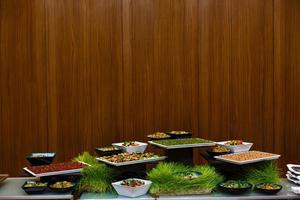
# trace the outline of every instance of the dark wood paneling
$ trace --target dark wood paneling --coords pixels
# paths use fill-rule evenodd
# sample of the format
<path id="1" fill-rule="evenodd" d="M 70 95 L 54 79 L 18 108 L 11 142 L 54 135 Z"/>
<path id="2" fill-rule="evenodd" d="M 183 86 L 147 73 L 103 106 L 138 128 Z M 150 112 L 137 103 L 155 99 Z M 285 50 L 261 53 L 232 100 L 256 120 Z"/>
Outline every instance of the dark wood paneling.
<path id="1" fill-rule="evenodd" d="M 283 0 L 275 0 L 275 88 L 275 133 L 276 137 L 275 146 L 276 151 L 284 155 L 282 159 L 285 163 L 300 163 L 299 151 L 300 131 L 299 133 L 300 123 L 300 104 L 299 106 L 300 98 L 300 51 L 300 1 L 296 0 L 291 0 L 287 1 Z"/>
<path id="2" fill-rule="evenodd" d="M 0 158 L 1 156 L 0 169 L 0 173 L 9 173 L 13 175 L 19 174 L 22 168 L 26 163 L 26 155 L 33 151 L 47 151 L 47 127 L 46 70 L 46 57 L 44 17 L 44 0 L 1 0 L 0 3 L 0 142 Z"/>
<path id="3" fill-rule="evenodd" d="M 49 87 L 48 91 L 49 101 L 49 149 L 58 152 L 58 156 L 60 160 L 66 160 L 73 157 L 83 150 L 93 151 L 93 147 L 106 145 L 118 140 L 122 130 L 122 27 L 121 14 L 122 2 L 118 0 L 98 0 L 78 1 L 68 0 L 64 1 L 56 0 L 46 0 L 47 18 L 48 66 L 48 81 Z"/>

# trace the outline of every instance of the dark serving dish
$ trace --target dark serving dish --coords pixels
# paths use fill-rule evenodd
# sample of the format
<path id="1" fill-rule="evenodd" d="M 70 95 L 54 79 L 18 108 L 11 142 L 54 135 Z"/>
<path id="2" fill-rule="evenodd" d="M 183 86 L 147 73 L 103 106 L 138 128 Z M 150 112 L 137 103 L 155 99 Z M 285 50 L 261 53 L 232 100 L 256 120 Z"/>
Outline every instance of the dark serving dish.
<path id="1" fill-rule="evenodd" d="M 207 151 L 207 152 L 211 157 L 218 156 L 228 154 L 232 153 L 231 152 L 231 150 L 227 148 L 223 147 L 211 147 L 213 148 L 209 148 Z M 224 151 L 214 151 L 215 148 L 224 148 Z"/>
<path id="2" fill-rule="evenodd" d="M 235 195 L 242 194 L 249 192 L 252 188 L 252 184 L 248 183 L 249 182 L 239 181 L 229 181 L 219 184 L 219 187 L 222 192 Z M 238 182 L 240 185 L 240 183 L 245 184 L 245 186 L 236 188 L 231 187 L 227 187 L 226 184 L 230 183 L 228 182 Z"/>
<path id="3" fill-rule="evenodd" d="M 104 156 L 108 156 L 117 154 L 122 153 L 122 149 L 119 148 L 114 146 L 109 146 L 107 147 L 95 148 L 95 150 L 98 156 L 100 157 Z"/>
<path id="4" fill-rule="evenodd" d="M 28 157 L 27 155 L 27 160 L 29 161 L 32 166 L 47 165 L 52 163 L 54 158 L 56 154 L 52 152 L 48 153 L 31 153 Z"/>
<path id="5" fill-rule="evenodd" d="M 278 184 L 268 183 L 260 183 L 255 186 L 255 190 L 260 193 L 268 194 L 272 195 L 270 194 L 275 194 L 279 192 L 282 188 L 282 186 Z"/>
<path id="6" fill-rule="evenodd" d="M 62 187 L 60 188 L 54 187 L 54 184 L 58 183 L 56 182 L 57 183 L 49 184 L 48 188 L 49 187 L 51 191 L 58 193 L 65 193 L 72 192 L 76 185 L 75 183 L 71 182 L 69 182 L 71 185 L 67 187 Z"/>
<path id="7" fill-rule="evenodd" d="M 192 137 L 192 133 L 191 132 L 181 131 L 171 131 L 166 133 L 171 136 L 171 139 L 177 139 L 190 138 Z"/>
<path id="8" fill-rule="evenodd" d="M 48 184 L 46 183 L 41 182 L 37 181 L 27 181 L 23 184 L 22 189 L 28 194 L 40 194 L 44 192 L 45 192 L 45 191 L 47 188 Z M 27 187 L 25 186 L 29 184 L 46 184 L 43 186 L 31 186 Z"/>

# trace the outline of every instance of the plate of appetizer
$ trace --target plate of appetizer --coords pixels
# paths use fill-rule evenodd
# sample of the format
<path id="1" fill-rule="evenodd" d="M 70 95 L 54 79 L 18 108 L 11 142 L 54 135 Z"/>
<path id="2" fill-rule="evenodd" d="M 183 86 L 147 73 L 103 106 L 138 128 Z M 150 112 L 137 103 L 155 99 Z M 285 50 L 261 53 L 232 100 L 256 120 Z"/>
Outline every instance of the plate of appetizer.
<path id="1" fill-rule="evenodd" d="M 275 194 L 279 192 L 282 188 L 282 186 L 278 184 L 270 183 L 261 183 L 256 185 L 255 186 L 255 190 L 260 193 L 269 194 Z"/>
<path id="2" fill-rule="evenodd" d="M 171 136 L 163 132 L 156 132 L 154 133 L 146 136 L 150 139 L 153 140 L 158 140 L 167 139 L 171 138 Z"/>
<path id="3" fill-rule="evenodd" d="M 166 133 L 171 136 L 172 139 L 177 139 L 186 138 L 190 138 L 192 137 L 192 133 L 191 132 L 183 131 L 170 131 Z"/>
<path id="4" fill-rule="evenodd" d="M 216 159 L 219 160 L 230 163 L 240 165 L 246 164 L 253 163 L 270 160 L 275 160 L 279 158 L 281 156 L 277 154 L 267 153 L 268 152 L 255 151 L 246 151 L 248 152 L 243 152 L 231 154 L 223 155 L 219 156 L 215 156 Z"/>
<path id="5" fill-rule="evenodd" d="M 152 182 L 148 180 L 139 179 L 135 178 L 131 178 L 129 179 L 128 179 L 112 183 L 112 185 L 119 195 L 120 195 L 133 198 L 136 197 L 144 195 L 147 193 L 151 186 Z"/>
<path id="6" fill-rule="evenodd" d="M 102 157 L 96 158 L 97 160 L 105 163 L 110 165 L 117 166 L 122 166 L 136 164 L 153 162 L 157 162 L 165 159 L 167 157 L 163 156 L 159 156 L 152 153 L 120 153 L 120 154 L 108 156 L 104 156 Z"/>
<path id="7" fill-rule="evenodd" d="M 52 152 L 48 152 L 50 153 L 32 153 L 26 157 L 28 158 L 27 159 L 32 166 L 44 165 L 51 164 L 53 160 L 54 159 L 56 154 Z"/>
<path id="8" fill-rule="evenodd" d="M 22 189 L 28 194 L 39 194 L 45 192 L 46 188 L 47 190 L 48 184 L 47 182 L 35 181 L 27 181 L 23 184 Z"/>
<path id="9" fill-rule="evenodd" d="M 291 164 L 287 164 L 287 168 L 290 169 L 288 170 L 295 174 L 300 175 L 300 165 Z"/>
<path id="10" fill-rule="evenodd" d="M 25 171 L 36 177 L 40 177 L 58 175 L 75 173 L 79 173 L 81 170 L 83 168 L 87 166 L 87 164 L 76 162 L 67 162 L 65 163 L 59 163 L 47 165 L 35 166 L 27 167 L 23 168 Z"/>
<path id="11" fill-rule="evenodd" d="M 116 147 L 121 148 L 124 152 L 131 153 L 136 153 L 138 152 L 143 153 L 146 149 L 148 144 L 146 143 L 139 142 L 135 141 L 124 141 L 126 142 L 116 143 L 111 144 Z"/>
<path id="12" fill-rule="evenodd" d="M 220 190 L 227 193 L 232 194 L 242 194 L 248 192 L 252 189 L 252 184 L 249 183 L 244 181 L 238 180 L 229 180 L 220 184 L 219 185 Z"/>
<path id="13" fill-rule="evenodd" d="M 199 138 L 186 138 L 184 139 L 169 139 L 152 141 L 148 141 L 148 143 L 149 143 L 156 146 L 167 149 L 171 149 L 186 148 L 199 147 L 203 147 L 214 146 L 215 144 L 214 142 L 207 140 Z"/>
<path id="14" fill-rule="evenodd" d="M 216 156 L 227 154 L 231 153 L 231 150 L 229 148 L 222 146 L 217 145 L 217 146 L 212 147 L 209 149 L 207 151 L 208 154 L 213 157 Z"/>
<path id="15" fill-rule="evenodd" d="M 107 147 L 95 148 L 95 150 L 98 156 L 107 156 L 117 154 L 122 153 L 122 149 L 118 147 L 114 146 L 109 146 Z"/>
<path id="16" fill-rule="evenodd" d="M 241 140 L 229 140 L 227 141 L 217 142 L 218 145 L 225 147 L 230 149 L 232 153 L 235 153 L 248 151 L 250 150 L 253 144 L 254 143 L 245 142 Z"/>
<path id="17" fill-rule="evenodd" d="M 49 185 L 49 187 L 53 192 L 64 193 L 71 192 L 74 188 L 76 185 L 77 184 L 67 181 L 59 181 Z"/>

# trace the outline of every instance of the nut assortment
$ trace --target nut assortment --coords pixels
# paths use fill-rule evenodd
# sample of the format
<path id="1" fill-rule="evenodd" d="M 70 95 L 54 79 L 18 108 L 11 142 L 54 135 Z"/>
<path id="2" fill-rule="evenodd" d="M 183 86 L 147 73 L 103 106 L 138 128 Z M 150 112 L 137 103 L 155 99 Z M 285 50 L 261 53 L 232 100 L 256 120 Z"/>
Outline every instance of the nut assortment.
<path id="1" fill-rule="evenodd" d="M 249 152 L 245 152 L 234 154 L 232 154 L 220 156 L 222 158 L 237 161 L 245 161 L 257 159 L 262 158 L 266 158 L 274 156 L 276 154 L 266 153 L 268 152 L 254 151 L 247 151 Z"/>
<path id="2" fill-rule="evenodd" d="M 36 174 L 39 174 L 53 172 L 63 171 L 76 169 L 80 169 L 84 167 L 85 167 L 85 165 L 81 163 L 75 162 L 69 162 L 65 163 L 60 163 L 47 165 L 37 166 L 28 167 L 28 171 L 29 170 Z"/>
<path id="3" fill-rule="evenodd" d="M 109 156 L 104 156 L 99 158 L 102 160 L 104 160 L 115 163 L 127 162 L 130 161 L 142 160 L 154 158 L 160 157 L 159 156 L 152 153 L 120 153 L 120 154 Z"/>
<path id="4" fill-rule="evenodd" d="M 162 139 L 169 138 L 171 137 L 167 134 L 162 132 L 156 132 L 147 136 L 149 138 L 158 139 Z"/>

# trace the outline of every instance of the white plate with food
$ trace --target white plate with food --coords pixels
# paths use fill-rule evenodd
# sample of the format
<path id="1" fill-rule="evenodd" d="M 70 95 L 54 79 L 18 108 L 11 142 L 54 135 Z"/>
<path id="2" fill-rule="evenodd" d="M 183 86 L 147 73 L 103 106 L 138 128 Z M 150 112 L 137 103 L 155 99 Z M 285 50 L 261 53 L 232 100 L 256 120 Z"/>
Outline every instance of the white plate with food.
<path id="1" fill-rule="evenodd" d="M 224 155 L 218 156 L 213 157 L 221 161 L 239 165 L 254 163 L 264 161 L 271 160 L 275 160 L 279 158 L 281 156 L 277 154 L 268 153 L 266 152 L 256 151 L 246 151 L 248 152 L 243 152 L 231 154 Z"/>
<path id="2" fill-rule="evenodd" d="M 144 143 L 136 141 L 124 141 L 126 142 L 114 143 L 112 145 L 122 149 L 124 152 L 131 153 L 136 153 L 138 152 L 143 153 L 146 149 L 148 144 L 146 143 Z"/>
<path id="3" fill-rule="evenodd" d="M 135 178 L 130 178 L 125 180 L 112 183 L 112 185 L 119 195 L 120 195 L 133 198 L 136 197 L 144 195 L 147 193 L 151 186 L 152 182 L 148 180 L 139 179 Z"/>
<path id="4" fill-rule="evenodd" d="M 218 145 L 225 147 L 230 149 L 232 153 L 236 153 L 241 152 L 249 151 L 253 145 L 253 143 L 247 142 L 245 142 L 241 140 L 229 140 L 227 141 L 217 142 Z"/>

